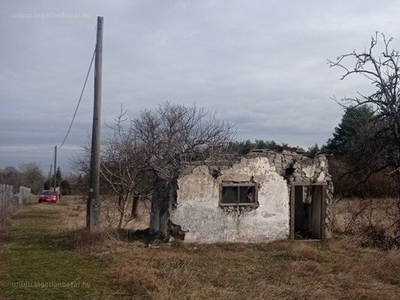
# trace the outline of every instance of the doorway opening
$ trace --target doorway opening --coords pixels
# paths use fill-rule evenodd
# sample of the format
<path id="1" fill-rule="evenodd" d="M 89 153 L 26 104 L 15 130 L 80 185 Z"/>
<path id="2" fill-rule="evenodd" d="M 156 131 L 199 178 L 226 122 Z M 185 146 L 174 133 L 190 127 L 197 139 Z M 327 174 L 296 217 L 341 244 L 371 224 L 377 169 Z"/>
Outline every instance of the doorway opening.
<path id="1" fill-rule="evenodd" d="M 290 220 L 291 230 L 290 235 L 291 239 L 317 239 L 321 240 L 324 239 L 325 225 L 325 207 L 326 183 L 306 183 L 297 182 L 292 183 L 291 192 L 291 213 Z"/>

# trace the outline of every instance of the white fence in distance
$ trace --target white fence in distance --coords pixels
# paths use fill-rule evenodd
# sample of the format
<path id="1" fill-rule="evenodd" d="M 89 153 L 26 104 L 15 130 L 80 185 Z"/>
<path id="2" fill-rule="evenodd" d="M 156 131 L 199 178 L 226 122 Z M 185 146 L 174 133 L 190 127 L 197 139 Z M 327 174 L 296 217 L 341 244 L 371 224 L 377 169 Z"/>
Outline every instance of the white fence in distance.
<path id="1" fill-rule="evenodd" d="M 25 204 L 30 203 L 30 201 L 31 189 L 23 186 L 20 186 L 19 191 L 19 204 Z"/>
<path id="2" fill-rule="evenodd" d="M 13 186 L 4 184 L 0 184 L 0 213 L 4 213 L 11 204 L 13 200 L 14 193 L 13 192 Z"/>
<path id="3" fill-rule="evenodd" d="M 14 189 L 12 185 L 2 184 L 0 184 L 0 213 L 5 213 L 11 204 L 18 204 L 23 205 L 31 202 L 31 196 L 30 198 L 31 193 L 31 189 L 23 186 L 20 186 L 18 195 L 14 195 Z"/>

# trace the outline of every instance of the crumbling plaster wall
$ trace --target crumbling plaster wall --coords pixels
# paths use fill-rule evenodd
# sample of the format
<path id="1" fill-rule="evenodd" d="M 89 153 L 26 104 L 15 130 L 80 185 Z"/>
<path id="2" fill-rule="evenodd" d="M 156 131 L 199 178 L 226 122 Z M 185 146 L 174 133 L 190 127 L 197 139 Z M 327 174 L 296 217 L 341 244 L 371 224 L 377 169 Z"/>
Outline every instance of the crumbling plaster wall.
<path id="1" fill-rule="evenodd" d="M 276 173 L 266 157 L 257 157 L 255 158 L 243 158 L 240 163 L 235 164 L 229 169 L 221 171 L 221 175 L 217 178 L 211 177 L 208 166 L 198 166 L 189 174 L 181 177 L 178 181 L 178 204 L 176 209 L 171 212 L 171 222 L 181 225 L 183 230 L 188 230 L 184 241 L 193 242 L 265 242 L 273 240 L 287 238 L 289 233 L 289 196 L 287 184 L 283 177 Z M 259 206 L 255 209 L 228 207 L 220 208 L 219 203 L 219 188 L 222 181 L 250 181 L 252 177 L 259 184 L 258 197 Z"/>
<path id="2" fill-rule="evenodd" d="M 313 159 L 292 152 L 280 153 L 269 151 L 252 153 L 230 168 L 220 170 L 220 175 L 216 178 L 210 175 L 209 167 L 203 165 L 195 167 L 191 173 L 181 176 L 178 180 L 178 192 L 177 207 L 171 211 L 171 221 L 182 226 L 182 229 L 187 231 L 185 241 L 192 242 L 212 243 L 217 242 L 254 242 L 259 243 L 288 238 L 290 234 L 290 194 L 291 182 L 327 182 L 326 213 L 326 237 L 330 236 L 331 207 L 333 188 L 328 170 L 328 161 L 325 155 L 320 155 Z M 251 209 L 232 207 L 219 207 L 219 200 L 220 184 L 224 181 L 248 181 L 252 179 L 259 184 L 258 197 L 259 206 L 255 209 Z M 293 172 L 288 175 L 287 169 L 293 168 Z"/>
<path id="3" fill-rule="evenodd" d="M 329 173 L 328 159 L 326 155 L 321 154 L 312 159 L 297 153 L 289 151 L 278 152 L 272 151 L 263 151 L 257 152 L 250 153 L 247 157 L 251 158 L 258 157 L 267 157 L 273 167 L 272 168 L 280 175 L 287 178 L 288 182 L 310 182 L 314 183 L 319 182 L 331 182 L 332 179 Z M 286 175 L 286 171 L 289 167 L 293 167 L 294 171 L 288 176 Z"/>
<path id="4" fill-rule="evenodd" d="M 288 183 L 289 193 L 291 188 L 291 183 L 296 182 L 301 182 L 315 184 L 326 184 L 325 205 L 324 234 L 326 238 L 330 238 L 332 236 L 333 212 L 333 185 L 332 178 L 329 172 L 329 160 L 327 155 L 321 154 L 312 159 L 297 153 L 289 151 L 283 151 L 282 153 L 271 151 L 262 151 L 249 154 L 249 157 L 255 157 L 264 156 L 268 158 L 277 173 L 286 178 Z M 288 167 L 293 167 L 294 171 L 291 175 L 287 176 L 286 171 Z"/>

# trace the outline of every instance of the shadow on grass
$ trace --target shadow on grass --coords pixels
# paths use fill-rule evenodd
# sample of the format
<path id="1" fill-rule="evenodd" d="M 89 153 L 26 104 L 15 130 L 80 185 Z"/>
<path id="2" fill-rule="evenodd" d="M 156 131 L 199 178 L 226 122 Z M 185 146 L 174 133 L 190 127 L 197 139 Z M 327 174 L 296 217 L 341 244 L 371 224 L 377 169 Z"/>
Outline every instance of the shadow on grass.
<path id="1" fill-rule="evenodd" d="M 140 243 L 145 246 L 154 245 L 154 241 L 158 241 L 161 245 L 164 241 L 159 238 L 157 234 L 153 235 L 149 234 L 149 229 L 142 230 L 110 229 L 97 232 L 90 232 L 84 228 L 68 231 L 62 234 L 64 235 L 52 236 L 48 236 L 47 242 L 53 242 L 58 240 L 59 242 L 58 246 L 62 249 L 68 249 L 82 250 L 87 253 L 91 253 L 96 247 L 101 248 L 110 241 L 114 242 L 115 241 L 126 243 Z"/>
<path id="2" fill-rule="evenodd" d="M 154 240 L 155 236 L 151 234 L 150 233 L 150 228 L 147 228 L 143 230 L 138 230 L 120 229 L 115 231 L 119 239 L 126 242 L 130 242 L 134 241 L 141 242 L 145 244 L 147 244 L 153 240 Z"/>
<path id="3" fill-rule="evenodd" d="M 76 230 L 65 232 L 65 242 L 64 246 L 69 249 L 74 248 L 84 248 L 91 247 L 102 244 L 106 240 L 117 240 L 123 242 L 138 242 L 147 245 L 154 240 L 154 234 L 153 236 L 149 234 L 149 229 L 143 230 L 135 230 L 115 229 L 110 229 L 102 231 L 96 232 L 90 232 L 84 228 Z"/>

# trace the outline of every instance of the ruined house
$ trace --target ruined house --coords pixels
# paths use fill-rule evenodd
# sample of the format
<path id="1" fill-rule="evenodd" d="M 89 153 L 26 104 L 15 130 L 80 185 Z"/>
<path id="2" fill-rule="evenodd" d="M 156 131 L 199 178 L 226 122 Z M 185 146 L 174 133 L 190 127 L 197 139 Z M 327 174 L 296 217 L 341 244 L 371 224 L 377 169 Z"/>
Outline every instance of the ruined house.
<path id="1" fill-rule="evenodd" d="M 261 243 L 284 239 L 324 239 L 329 237 L 331 233 L 331 207 L 333 188 L 331 177 L 328 171 L 328 160 L 326 156 L 321 154 L 312 159 L 292 151 L 281 151 L 259 150 L 250 153 L 239 161 L 223 168 L 214 168 L 205 164 L 191 168 L 189 172 L 182 174 L 178 180 L 177 200 L 170 212 L 170 220 L 181 227 L 185 234 L 184 240 L 188 242 L 212 243 L 219 242 L 240 242 Z"/>

